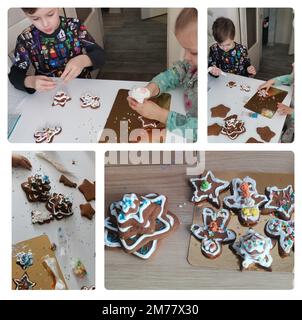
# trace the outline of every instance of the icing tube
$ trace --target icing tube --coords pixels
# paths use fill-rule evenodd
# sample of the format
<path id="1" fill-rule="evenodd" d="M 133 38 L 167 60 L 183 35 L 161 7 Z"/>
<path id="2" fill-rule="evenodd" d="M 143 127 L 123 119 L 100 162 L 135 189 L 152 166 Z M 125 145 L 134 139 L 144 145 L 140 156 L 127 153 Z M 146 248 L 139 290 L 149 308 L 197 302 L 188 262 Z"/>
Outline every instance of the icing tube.
<path id="1" fill-rule="evenodd" d="M 36 156 L 50 163 L 51 164 L 60 172 L 74 176 L 75 176 L 74 172 L 71 171 L 66 168 L 65 166 L 58 162 L 50 158 L 48 153 L 44 152 L 36 152 Z"/>
<path id="2" fill-rule="evenodd" d="M 65 290 L 66 288 L 66 287 L 62 279 L 60 278 L 57 266 L 56 259 L 52 257 L 46 256 L 43 261 L 43 265 L 50 274 L 52 277 L 54 282 L 52 286 L 55 290 Z"/>

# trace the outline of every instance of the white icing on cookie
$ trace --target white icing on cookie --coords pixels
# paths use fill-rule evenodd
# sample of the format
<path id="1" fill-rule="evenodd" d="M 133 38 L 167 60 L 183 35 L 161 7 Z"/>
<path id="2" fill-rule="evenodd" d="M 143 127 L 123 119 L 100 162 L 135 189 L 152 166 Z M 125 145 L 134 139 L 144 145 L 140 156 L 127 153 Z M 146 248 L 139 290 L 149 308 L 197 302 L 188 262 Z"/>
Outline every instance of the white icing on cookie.
<path id="1" fill-rule="evenodd" d="M 52 106 L 59 106 L 64 107 L 67 102 L 71 100 L 71 98 L 63 91 L 59 91 L 55 94 Z"/>
<path id="2" fill-rule="evenodd" d="M 272 255 L 271 257 L 270 251 L 273 247 L 272 243 L 270 238 L 264 236 L 258 233 L 252 229 L 249 229 L 246 234 L 239 238 L 239 241 L 234 243 L 232 246 L 238 256 L 239 255 L 242 259 L 242 267 L 245 269 L 254 264 L 260 265 L 265 268 L 270 268 L 272 264 L 273 260 Z"/>
<path id="3" fill-rule="evenodd" d="M 192 184 L 194 188 L 193 194 L 192 201 L 196 203 L 209 199 L 217 205 L 219 205 L 219 194 L 229 186 L 229 182 L 227 181 L 216 178 L 212 172 L 213 171 L 208 171 L 206 175 L 204 177 L 198 178 L 193 178 L 189 180 Z M 206 192 L 210 190 L 212 187 L 212 183 L 209 181 L 213 181 L 219 185 L 214 189 L 212 193 L 208 194 Z"/>
<path id="4" fill-rule="evenodd" d="M 53 219 L 53 217 L 52 213 L 49 212 L 45 210 L 46 211 L 33 210 L 31 213 L 31 220 L 33 224 L 37 223 L 41 223 L 41 224 L 49 221 Z"/>
<path id="5" fill-rule="evenodd" d="M 62 129 L 61 127 L 55 127 L 53 128 L 46 128 L 41 131 L 38 131 L 34 133 L 35 142 L 38 143 L 44 142 L 45 141 L 47 143 L 51 143 L 55 135 L 59 135 L 57 134 L 61 133 Z"/>
<path id="6" fill-rule="evenodd" d="M 265 204 L 264 208 L 281 214 L 283 219 L 288 220 L 290 219 L 292 214 L 294 210 L 294 194 L 292 185 L 288 185 L 286 188 L 280 189 L 275 186 L 266 188 L 266 192 L 268 193 L 268 199 L 269 201 Z"/>
<path id="7" fill-rule="evenodd" d="M 287 255 L 289 255 L 294 246 L 295 237 L 294 222 L 295 221 L 284 221 L 280 219 L 276 218 L 272 218 L 266 223 L 265 230 L 268 235 L 279 239 L 279 244 L 283 252 Z"/>
<path id="8" fill-rule="evenodd" d="M 81 107 L 84 108 L 91 107 L 93 109 L 99 108 L 100 106 L 100 97 L 91 95 L 90 93 L 85 93 L 84 95 L 80 97 L 81 102 Z"/>
<path id="9" fill-rule="evenodd" d="M 232 230 L 228 229 L 227 226 L 230 216 L 228 210 L 223 209 L 217 212 L 210 208 L 204 208 L 202 212 L 203 220 L 203 225 L 193 224 L 191 227 L 191 231 L 195 237 L 201 241 L 201 250 L 206 256 L 210 256 L 214 257 L 219 256 L 222 250 L 222 244 L 231 242 L 236 239 L 236 233 Z"/>

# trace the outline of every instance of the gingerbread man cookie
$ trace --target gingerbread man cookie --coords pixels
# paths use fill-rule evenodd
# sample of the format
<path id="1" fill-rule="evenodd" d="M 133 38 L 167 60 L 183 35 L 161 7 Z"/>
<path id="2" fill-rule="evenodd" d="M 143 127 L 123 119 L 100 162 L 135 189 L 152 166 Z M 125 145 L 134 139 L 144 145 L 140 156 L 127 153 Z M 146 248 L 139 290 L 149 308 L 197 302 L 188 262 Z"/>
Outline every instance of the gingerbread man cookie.
<path id="1" fill-rule="evenodd" d="M 245 123 L 241 120 L 237 120 L 238 116 L 234 114 L 224 119 L 225 123 L 221 130 L 221 134 L 225 135 L 229 138 L 233 140 L 237 138 L 239 135 L 243 134 L 246 130 L 244 124 Z"/>
<path id="2" fill-rule="evenodd" d="M 55 127 L 53 128 L 46 128 L 41 131 L 36 131 L 34 134 L 35 142 L 38 143 L 46 142 L 47 143 L 51 143 L 56 135 L 60 134 L 62 130 L 62 128 L 60 127 Z"/>
<path id="3" fill-rule="evenodd" d="M 234 81 L 229 81 L 226 85 L 227 87 L 232 88 L 237 87 L 237 83 Z"/>
<path id="4" fill-rule="evenodd" d="M 279 247 L 279 253 L 281 257 L 285 257 L 289 255 L 292 249 L 293 251 L 294 247 L 295 235 L 294 226 L 294 221 L 284 221 L 280 219 L 276 218 L 272 218 L 266 223 L 265 227 L 265 231 L 268 236 L 273 238 L 277 238 L 278 239 Z"/>
<path id="5" fill-rule="evenodd" d="M 246 234 L 239 238 L 239 241 L 233 243 L 231 247 L 237 255 L 241 257 L 241 270 L 248 270 L 252 265 L 256 266 L 261 267 L 268 271 L 272 271 L 271 267 L 273 260 L 272 256 L 271 256 L 270 252 L 273 247 L 271 239 L 262 235 L 258 233 L 252 229 L 249 229 Z"/>
<path id="6" fill-rule="evenodd" d="M 238 214 L 239 220 L 242 224 L 246 226 L 250 226 L 255 225 L 259 221 L 260 215 L 260 209 L 268 199 L 265 195 L 258 194 L 256 187 L 256 181 L 248 176 L 242 179 L 238 178 L 232 179 L 232 185 L 231 189 L 232 195 L 225 197 L 223 201 L 225 206 L 229 209 L 233 210 Z"/>
<path id="7" fill-rule="evenodd" d="M 220 256 L 222 252 L 222 244 L 230 243 L 236 240 L 236 234 L 234 231 L 227 228 L 230 218 L 229 211 L 224 209 L 217 212 L 210 208 L 204 208 L 202 212 L 203 220 L 203 225 L 193 224 L 191 227 L 191 231 L 196 238 L 201 241 L 201 251 L 207 258 L 214 259 Z"/>
<path id="8" fill-rule="evenodd" d="M 81 107 L 84 108 L 91 107 L 89 108 L 96 109 L 100 107 L 100 97 L 91 95 L 90 93 L 86 93 L 80 97 L 81 103 Z"/>
<path id="9" fill-rule="evenodd" d="M 30 176 L 27 181 L 22 183 L 21 186 L 26 195 L 27 198 L 29 202 L 36 202 L 40 201 L 43 202 L 47 201 L 50 195 L 50 189 L 51 189 L 49 177 L 46 175 L 35 174 L 34 176 Z"/>
<path id="10" fill-rule="evenodd" d="M 70 98 L 64 91 L 58 91 L 55 95 L 53 101 L 52 106 L 59 106 L 64 107 L 67 102 L 71 100 L 71 96 Z"/>
<path id="11" fill-rule="evenodd" d="M 199 205 L 204 201 L 208 201 L 217 208 L 220 208 L 221 202 L 219 198 L 220 193 L 227 190 L 229 187 L 229 182 L 227 181 L 216 178 L 212 172 L 208 171 L 205 175 L 199 178 L 195 178 L 189 179 L 193 186 L 194 190 L 192 200 L 195 204 Z"/>
<path id="12" fill-rule="evenodd" d="M 293 187 L 289 184 L 286 188 L 282 189 L 280 189 L 275 186 L 266 188 L 266 193 L 269 200 L 264 206 L 264 210 L 269 213 L 275 213 L 280 219 L 285 220 L 290 220 L 292 215 L 294 211 L 294 194 Z"/>

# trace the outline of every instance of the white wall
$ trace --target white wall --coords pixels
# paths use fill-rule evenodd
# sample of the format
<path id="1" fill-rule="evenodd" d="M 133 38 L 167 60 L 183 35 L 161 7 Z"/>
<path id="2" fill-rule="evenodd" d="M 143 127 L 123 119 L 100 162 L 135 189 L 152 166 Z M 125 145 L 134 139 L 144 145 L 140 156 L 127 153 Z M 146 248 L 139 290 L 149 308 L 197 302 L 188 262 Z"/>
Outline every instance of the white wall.
<path id="1" fill-rule="evenodd" d="M 293 16 L 292 9 L 290 8 L 278 8 L 277 11 L 276 21 L 276 25 L 275 42 L 277 43 L 286 44 L 290 44 L 292 29 L 292 24 Z"/>

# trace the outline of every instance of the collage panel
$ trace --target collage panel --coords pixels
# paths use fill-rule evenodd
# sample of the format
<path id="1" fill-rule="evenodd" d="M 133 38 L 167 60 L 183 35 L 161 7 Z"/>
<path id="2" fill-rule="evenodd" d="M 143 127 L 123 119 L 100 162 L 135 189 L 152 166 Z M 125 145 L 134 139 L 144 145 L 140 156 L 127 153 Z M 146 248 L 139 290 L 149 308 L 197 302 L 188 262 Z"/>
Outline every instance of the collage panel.
<path id="1" fill-rule="evenodd" d="M 178 151 L 174 152 L 168 151 L 117 152 L 111 151 L 105 154 L 105 288 L 112 290 L 150 290 L 253 289 L 293 289 L 294 274 L 294 156 L 293 152 L 273 151 L 208 151 L 204 152 Z"/>
<path id="2" fill-rule="evenodd" d="M 12 153 L 12 290 L 95 290 L 95 153 L 90 151 L 27 151 Z"/>
<path id="3" fill-rule="evenodd" d="M 208 8 L 208 136 L 208 143 L 291 143 L 294 139 L 294 10 L 290 8 Z"/>
<path id="4" fill-rule="evenodd" d="M 18 143 L 109 143 L 166 142 L 183 143 L 196 141 L 198 125 L 197 110 L 197 61 L 198 53 L 197 34 L 198 14 L 196 8 L 11 8 L 8 12 L 8 130 L 7 134 L 9 142 Z"/>

